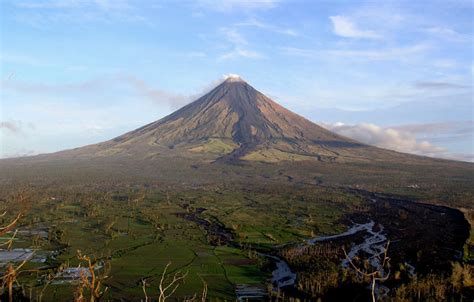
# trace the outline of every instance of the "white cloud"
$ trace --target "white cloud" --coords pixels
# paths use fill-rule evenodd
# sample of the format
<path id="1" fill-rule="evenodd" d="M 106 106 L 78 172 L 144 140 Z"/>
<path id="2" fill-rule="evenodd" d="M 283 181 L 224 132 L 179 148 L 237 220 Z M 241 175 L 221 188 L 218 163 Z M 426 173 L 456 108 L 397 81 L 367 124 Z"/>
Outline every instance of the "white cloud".
<path id="1" fill-rule="evenodd" d="M 199 0 L 198 2 L 200 6 L 204 7 L 211 10 L 223 12 L 232 12 L 238 10 L 245 10 L 245 11 L 270 9 L 276 7 L 281 0 L 224 0 L 220 1 L 208 0 Z"/>
<path id="2" fill-rule="evenodd" d="M 334 16 L 329 17 L 333 25 L 333 30 L 335 34 L 343 37 L 350 38 L 358 38 L 375 39 L 379 39 L 381 36 L 374 31 L 370 30 L 363 30 L 357 27 L 357 25 L 352 22 L 349 18 L 343 16 L 338 15 Z"/>
<path id="3" fill-rule="evenodd" d="M 13 121 L 0 121 L 0 129 L 4 129 L 9 131 L 13 133 L 19 133 L 21 130 L 21 125 L 19 122 Z"/>
<path id="4" fill-rule="evenodd" d="M 16 151 L 4 153 L 2 149 L 0 153 L 0 158 L 14 158 L 31 156 L 39 154 L 40 152 L 23 148 L 18 148 L 15 150 Z"/>
<path id="5" fill-rule="evenodd" d="M 237 29 L 233 28 L 224 27 L 219 29 L 219 32 L 223 34 L 226 39 L 233 44 L 242 46 L 248 44 L 247 40 L 239 33 Z"/>
<path id="6" fill-rule="evenodd" d="M 106 78 L 97 78 L 90 80 L 67 84 L 55 84 L 33 83 L 18 81 L 10 79 L 2 80 L 0 82 L 0 87 L 5 90 L 10 90 L 22 93 L 39 94 L 49 94 L 72 93 L 85 93 L 90 92 L 95 93 L 107 83 L 110 79 Z"/>
<path id="7" fill-rule="evenodd" d="M 19 1 L 14 4 L 18 7 L 28 9 L 75 9 L 83 7 L 94 7 L 99 8 L 105 10 L 120 10 L 133 8 L 129 0 L 68 0 L 44 0 L 42 1 Z"/>
<path id="8" fill-rule="evenodd" d="M 455 90 L 462 89 L 467 89 L 471 87 L 471 86 L 454 83 L 447 82 L 441 81 L 418 81 L 414 83 L 414 87 L 418 89 L 429 90 L 448 90 L 457 89 Z"/>
<path id="9" fill-rule="evenodd" d="M 308 49 L 293 47 L 281 47 L 280 50 L 285 54 L 290 56 L 303 57 L 312 58 L 321 56 L 324 54 L 320 51 L 312 49 Z"/>
<path id="10" fill-rule="evenodd" d="M 426 29 L 426 31 L 431 33 L 445 35 L 457 35 L 459 34 L 455 31 L 451 29 L 446 27 L 441 27 L 437 26 L 435 27 L 431 27 Z"/>
<path id="11" fill-rule="evenodd" d="M 37 66 L 45 65 L 45 62 L 37 58 L 22 54 L 18 54 L 8 53 L 4 51 L 0 52 L 0 61 L 7 63 L 11 63 L 28 65 Z"/>
<path id="12" fill-rule="evenodd" d="M 236 28 L 220 28 L 219 32 L 224 35 L 225 39 L 229 41 L 233 46 L 232 50 L 220 55 L 218 58 L 218 61 L 222 61 L 240 58 L 260 59 L 265 57 L 263 55 L 256 51 L 251 50 L 247 49 L 248 42 L 238 31 Z"/>
<path id="13" fill-rule="evenodd" d="M 202 59 L 207 57 L 208 55 L 206 52 L 202 51 L 193 51 L 189 50 L 191 51 L 176 52 L 178 51 L 172 53 L 172 56 L 179 58 L 194 59 Z"/>
<path id="14" fill-rule="evenodd" d="M 397 130 L 409 132 L 414 134 L 433 135 L 440 136 L 441 134 L 446 135 L 461 134 L 470 135 L 470 136 L 474 135 L 474 123 L 472 120 L 470 121 L 444 122 L 440 123 L 416 124 L 409 124 L 390 127 Z"/>
<path id="15" fill-rule="evenodd" d="M 190 58 L 203 58 L 207 56 L 205 52 L 195 51 L 190 51 L 192 52 L 188 52 L 184 54 L 185 57 Z"/>
<path id="16" fill-rule="evenodd" d="M 456 61 L 457 60 L 449 59 L 437 59 L 432 62 L 433 66 L 439 68 L 447 68 L 445 69 L 454 68 L 458 66 L 458 65 Z"/>
<path id="17" fill-rule="evenodd" d="M 190 102 L 190 97 L 173 93 L 163 90 L 154 88 L 150 86 L 143 80 L 133 76 L 128 75 L 124 76 L 120 76 L 118 79 L 128 84 L 134 88 L 138 93 L 138 94 L 143 96 L 158 104 L 167 103 L 170 107 L 174 109 L 179 108 L 186 104 Z"/>
<path id="18" fill-rule="evenodd" d="M 328 54 L 333 56 L 353 58 L 358 58 L 376 61 L 379 60 L 403 60 L 410 56 L 419 54 L 424 52 L 432 46 L 425 44 L 421 43 L 413 45 L 404 47 L 383 49 L 371 50 L 331 50 L 327 51 Z"/>
<path id="19" fill-rule="evenodd" d="M 28 9 L 42 9 L 47 8 L 45 9 L 62 8 L 75 8 L 79 6 L 81 4 L 80 1 L 68 0 L 50 0 L 48 1 L 20 1 L 16 2 L 16 6 Z"/>
<path id="20" fill-rule="evenodd" d="M 318 50 L 293 47 L 280 47 L 281 53 L 292 56 L 311 58 L 320 58 L 330 56 L 337 57 L 341 57 L 373 61 L 405 60 L 412 56 L 418 55 L 430 49 L 431 45 L 423 43 L 402 47 L 395 48 L 375 49 L 371 50 L 363 49 L 322 49 Z"/>
<path id="21" fill-rule="evenodd" d="M 474 155 L 472 152 L 471 154 L 467 153 L 452 153 L 448 155 L 443 158 L 450 159 L 463 161 L 470 162 L 474 162 Z"/>
<path id="22" fill-rule="evenodd" d="M 397 151 L 402 152 L 435 157 L 439 157 L 446 156 L 446 150 L 442 148 L 433 145 L 427 141 L 420 141 L 416 139 L 415 135 L 407 131 L 397 130 L 390 128 L 385 128 L 369 123 L 363 123 L 355 125 L 349 125 L 341 123 L 337 123 L 335 124 L 321 124 L 326 128 L 337 133 L 351 138 L 366 144 Z"/>
<path id="23" fill-rule="evenodd" d="M 116 87 L 132 89 L 132 93 L 150 100 L 156 103 L 167 104 L 172 108 L 178 108 L 190 101 L 189 97 L 177 94 L 167 91 L 155 88 L 149 85 L 143 80 L 131 75 L 116 75 L 112 76 L 105 76 L 84 81 L 65 84 L 33 83 L 17 81 L 9 79 L 0 81 L 0 87 L 4 90 L 14 91 L 21 94 L 38 95 L 46 95 L 53 96 L 77 94 L 80 95 L 96 95 L 104 91 L 113 91 Z"/>
<path id="24" fill-rule="evenodd" d="M 223 54 L 218 57 L 218 61 L 222 61 L 234 59 L 239 58 L 261 59 L 265 57 L 264 56 L 258 52 L 250 50 L 242 49 L 237 47 L 231 51 Z"/>
<path id="25" fill-rule="evenodd" d="M 149 20 L 139 12 L 138 6 L 133 1 L 127 0 L 47 0 L 43 1 L 23 1 L 13 2 L 18 10 L 14 16 L 17 21 L 38 28 L 45 28 L 52 24 L 62 23 L 73 24 L 82 24 L 90 22 L 111 23 L 115 22 L 138 23 L 150 24 Z M 149 7 L 153 8 L 153 4 Z"/>
<path id="26" fill-rule="evenodd" d="M 447 27 L 438 26 L 434 26 L 422 30 L 434 36 L 436 36 L 443 39 L 455 42 L 467 42 L 472 43 L 472 37 L 468 35 L 457 32 L 457 31 Z"/>
<path id="27" fill-rule="evenodd" d="M 237 74 L 231 73 L 227 74 L 225 74 L 222 76 L 224 80 L 230 79 L 234 80 L 238 80 L 241 79 L 241 76 Z"/>
<path id="28" fill-rule="evenodd" d="M 288 28 L 284 28 L 270 24 L 264 23 L 255 19 L 249 19 L 249 20 L 242 22 L 234 24 L 235 26 L 244 27 L 254 27 L 272 32 L 285 35 L 292 36 L 299 36 L 298 32 L 294 30 Z"/>
<path id="29" fill-rule="evenodd" d="M 439 143 L 450 140 L 467 140 L 472 141 L 474 127 L 472 121 L 459 122 L 420 124 L 412 124 L 387 127 L 383 127 L 369 123 L 363 123 L 351 125 L 342 123 L 329 124 L 321 123 L 322 126 L 332 131 L 363 143 L 401 152 L 425 156 L 458 160 L 474 162 L 474 150 L 470 150 L 471 153 L 465 153 L 451 152 L 444 148 L 434 145 L 433 142 Z"/>

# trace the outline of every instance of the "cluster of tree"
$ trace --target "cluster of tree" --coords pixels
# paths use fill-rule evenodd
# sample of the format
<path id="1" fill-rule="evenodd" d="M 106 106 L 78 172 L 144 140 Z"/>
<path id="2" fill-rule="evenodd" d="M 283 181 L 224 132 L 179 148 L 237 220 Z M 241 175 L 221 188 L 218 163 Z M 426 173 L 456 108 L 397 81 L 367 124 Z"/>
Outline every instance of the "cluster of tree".
<path id="1" fill-rule="evenodd" d="M 474 276 L 472 266 L 462 265 L 458 263 L 453 263 L 453 271 L 451 276 L 447 276 L 432 274 L 428 274 L 424 276 L 415 276 L 410 282 L 402 284 L 391 291 L 390 294 L 380 300 L 382 301 L 393 301 L 397 302 L 414 301 L 469 301 L 469 297 L 473 298 L 474 290 Z"/>
<path id="2" fill-rule="evenodd" d="M 408 271 L 407 265 L 401 264 L 393 267 L 390 263 L 390 259 L 387 255 L 388 244 L 385 249 L 385 254 L 380 255 L 381 267 L 373 268 L 366 259 L 359 258 L 351 260 L 348 268 L 341 267 L 340 263 L 347 255 L 331 243 L 323 243 L 315 246 L 293 247 L 288 247 L 282 250 L 281 254 L 298 273 L 297 277 L 296 288 L 300 292 L 299 296 L 311 297 L 311 300 L 327 300 L 338 299 L 352 297 L 356 292 L 367 291 L 366 300 L 392 302 L 425 301 L 469 301 L 468 298 L 474 297 L 474 267 L 468 263 L 452 262 L 452 272 L 420 275 Z"/>
<path id="3" fill-rule="evenodd" d="M 371 270 L 362 259 L 348 268 L 344 269 L 340 267 L 341 260 L 346 256 L 340 246 L 333 243 L 319 243 L 321 244 L 294 247 L 289 246 L 281 250 L 280 254 L 298 273 L 296 289 L 315 300 L 328 298 L 335 290 L 341 291 L 355 285 L 358 290 L 364 290 L 370 284 L 368 298 L 371 294 L 379 301 L 460 301 L 474 294 L 474 267 L 466 263 L 457 262 L 453 263 L 452 272 L 445 274 L 430 274 L 408 276 L 402 264 L 396 269 L 388 270 L 382 273 L 377 270 Z M 102 216 L 114 203 L 121 202 L 126 206 L 130 219 L 141 219 L 153 226 L 158 234 L 170 227 L 160 219 L 160 211 L 151 211 L 142 207 L 145 195 L 141 190 L 130 191 L 123 200 L 115 200 L 113 195 L 106 193 L 98 193 L 91 195 L 65 192 L 58 197 L 41 196 L 51 201 L 53 209 L 64 206 L 67 200 L 75 200 L 79 205 L 76 215 L 97 221 L 97 229 L 112 238 L 123 231 L 133 236 L 131 228 L 123 229 L 117 227 L 117 216 Z M 16 301 L 20 300 L 41 301 L 50 285 L 69 267 L 64 265 L 40 271 L 36 270 L 24 270 L 28 260 L 18 263 L 9 263 L 3 272 L 0 268 L 2 285 L 0 293 L 0 300 Z M 80 267 L 87 268 L 79 273 L 74 290 L 71 294 L 75 301 L 98 301 L 108 293 L 107 281 L 110 277 L 110 261 L 105 257 L 96 258 L 84 254 L 78 251 L 77 257 Z M 141 285 L 144 301 L 165 301 L 171 297 L 186 278 L 187 273 L 177 272 L 173 274 L 168 273 L 169 263 L 164 269 L 158 284 L 153 285 L 149 280 L 143 279 Z M 8 212 L 0 213 L 0 236 L 7 236 L 0 248 L 12 248 L 16 234 L 15 229 L 19 221 L 24 217 L 27 207 L 25 194 L 14 196 L 16 206 L 8 207 Z M 59 227 L 49 229 L 47 240 L 67 245 L 67 235 Z M 21 283 L 20 276 L 25 274 L 38 276 L 40 284 L 36 286 L 34 291 Z M 208 241 L 215 245 L 224 244 L 221 233 L 208 231 Z M 208 285 L 204 284 L 203 293 L 190 297 L 185 301 L 206 301 Z M 248 258 L 261 259 L 252 247 L 241 246 L 248 251 Z M 147 290 L 151 285 L 158 289 L 158 295 L 149 297 Z M 33 238 L 33 244 L 41 245 L 43 239 L 38 236 Z M 390 290 L 380 290 L 383 281 Z M 192 214 L 196 210 L 189 206 L 188 213 Z M 400 212 L 401 217 L 406 213 Z M 41 219 L 33 216 L 32 219 Z M 235 225 L 234 230 L 240 227 Z M 291 295 L 285 297 L 290 299 Z"/>
<path id="4" fill-rule="evenodd" d="M 107 282 L 110 278 L 111 266 L 111 256 L 100 257 L 90 256 L 78 250 L 77 255 L 77 266 L 69 266 L 69 262 L 54 266 L 43 266 L 39 268 L 27 268 L 32 256 L 29 256 L 21 262 L 13 261 L 7 263 L 4 269 L 0 267 L 0 301 L 43 301 L 51 298 L 47 293 L 53 283 L 65 283 L 71 290 L 70 300 L 77 302 L 97 302 L 104 298 L 109 291 Z M 23 192 L 12 196 L 7 200 L 2 200 L 2 206 L 9 210 L 0 213 L 0 237 L 1 235 L 0 249 L 10 251 L 14 246 L 20 224 L 27 215 L 31 194 Z M 103 229 L 104 234 L 111 234 L 115 232 L 114 227 L 117 221 L 116 217 L 105 218 L 100 215 L 103 206 L 108 207 L 113 200 L 109 194 L 82 195 L 70 194 L 65 197 L 48 197 L 48 202 L 57 207 L 65 204 L 65 200 L 71 199 L 77 201 L 81 210 L 75 214 L 80 216 L 97 219 L 97 226 Z M 185 280 L 188 272 L 167 273 L 171 263 L 168 263 L 164 269 L 157 286 L 145 279 L 142 280 L 143 300 L 148 302 L 155 301 L 164 302 L 168 300 Z M 37 235 L 32 236 L 32 244 L 36 246 L 41 244 L 43 240 L 67 246 L 67 234 L 58 226 L 48 229 L 47 239 Z M 145 196 L 141 193 L 131 194 L 125 203 L 130 207 L 129 215 L 134 218 L 140 210 L 139 206 Z M 187 297 L 184 301 L 207 301 L 207 286 L 205 282 L 201 295 L 196 294 L 191 297 Z M 150 221 L 159 232 L 167 226 L 156 224 L 155 215 L 148 212 L 143 218 Z M 156 286 L 158 294 L 150 296 L 146 290 L 151 286 Z M 38 222 L 35 217 L 22 223 L 22 227 Z M 47 197 L 36 195 L 35 197 L 41 200 Z M 96 203 L 98 199 L 104 203 Z"/>
<path id="5" fill-rule="evenodd" d="M 286 259 L 291 265 L 293 267 L 299 270 L 301 268 L 313 271 L 318 270 L 319 266 L 328 263 L 336 262 L 343 257 L 343 252 L 339 245 L 333 244 L 328 242 L 326 243 L 320 243 L 316 245 L 294 246 L 288 246 L 281 250 L 280 255 Z"/>

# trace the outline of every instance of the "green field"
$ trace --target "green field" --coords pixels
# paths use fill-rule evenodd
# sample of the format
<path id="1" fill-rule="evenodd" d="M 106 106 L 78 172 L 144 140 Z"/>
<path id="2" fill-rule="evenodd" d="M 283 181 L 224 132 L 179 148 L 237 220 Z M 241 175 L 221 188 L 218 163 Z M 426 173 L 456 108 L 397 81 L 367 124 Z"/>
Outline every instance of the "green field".
<path id="1" fill-rule="evenodd" d="M 105 299 L 124 298 L 130 299 L 144 296 L 140 281 L 145 278 L 148 284 L 147 293 L 152 297 L 158 294 L 158 282 L 167 263 L 171 263 L 168 271 L 170 275 L 178 271 L 188 274 L 185 281 L 176 292 L 177 297 L 190 296 L 200 292 L 205 282 L 209 288 L 208 297 L 229 300 L 235 299 L 235 286 L 239 284 L 254 284 L 265 287 L 272 272 L 266 259 L 255 255 L 254 249 L 264 250 L 276 245 L 289 242 L 297 242 L 314 235 L 334 233 L 344 229 L 342 218 L 363 201 L 359 198 L 329 189 L 313 189 L 310 195 L 308 191 L 288 191 L 275 187 L 257 193 L 246 190 L 193 189 L 176 192 L 156 190 L 130 189 L 109 194 L 92 190 L 86 193 L 72 189 L 45 192 L 29 202 L 26 216 L 22 218 L 19 229 L 33 230 L 39 226 L 49 228 L 49 236 L 40 241 L 38 248 L 47 251 L 60 251 L 56 257 L 49 257 L 45 264 L 27 264 L 26 269 L 38 269 L 43 273 L 54 271 L 61 263 L 75 268 L 79 263 L 76 254 L 78 250 L 89 256 L 109 262 L 111 269 L 105 284 L 109 288 Z M 198 216 L 204 220 L 219 224 L 233 234 L 235 243 L 222 245 L 209 242 L 211 234 L 198 224 L 180 217 L 178 213 L 192 213 L 198 208 L 206 209 Z M 73 296 L 75 285 L 53 283 L 44 292 L 44 298 L 63 300 Z M 24 273 L 23 278 L 24 286 L 36 294 L 43 288 L 36 277 L 38 273 L 32 274 Z M 15 247 L 31 247 L 32 237 L 22 236 Z"/>
<path id="2" fill-rule="evenodd" d="M 4 163 L 0 185 L 1 207 L 9 211 L 2 221 L 7 223 L 19 210 L 25 213 L 17 227 L 21 230 L 34 230 L 40 227 L 47 228 L 49 235 L 36 243 L 35 248 L 46 251 L 57 251 L 58 255 L 49 258 L 46 263 L 28 263 L 23 269 L 32 271 L 22 273 L 18 279 L 25 296 L 37 297 L 46 284 L 41 276 L 49 273 L 55 275 L 61 264 L 75 267 L 80 264 L 76 255 L 78 250 L 100 261 L 110 263 L 110 270 L 102 288 L 109 287 L 103 299 L 108 300 L 120 299 L 143 299 L 142 280 L 146 280 L 148 296 L 157 299 L 159 282 L 164 269 L 169 262 L 168 278 L 179 271 L 188 275 L 173 297 L 180 300 L 200 293 L 206 283 L 209 299 L 235 301 L 237 285 L 252 284 L 265 289 L 269 286 L 273 267 L 268 260 L 258 255 L 256 251 L 276 253 L 275 247 L 288 243 L 300 243 L 311 237 L 344 232 L 354 218 L 375 216 L 394 224 L 394 231 L 404 233 L 402 226 L 413 226 L 408 241 L 426 237 L 421 232 L 436 234 L 428 236 L 423 248 L 435 247 L 434 252 L 441 257 L 445 268 L 454 257 L 443 254 L 445 250 L 439 243 L 451 235 L 436 226 L 426 231 L 419 211 L 408 215 L 415 222 L 405 225 L 400 217 L 404 210 L 382 209 L 388 213 L 380 215 L 368 199 L 352 192 L 351 188 L 394 194 L 412 200 L 461 209 L 472 226 L 472 168 L 464 167 L 443 170 L 433 167 L 407 164 L 402 168 L 386 163 L 376 167 L 362 163 L 341 165 L 337 163 L 312 165 L 300 163 L 270 165 L 263 163 L 238 166 L 210 164 L 193 165 L 192 161 L 183 160 L 173 164 L 160 160 L 154 161 L 147 165 L 139 160 L 125 172 L 118 161 L 96 166 L 93 162 L 50 162 L 37 169 L 28 165 L 11 167 Z M 44 301 L 73 299 L 78 284 L 50 283 L 43 292 Z M 404 252 L 411 247 L 396 242 L 393 247 L 399 254 L 417 260 L 417 252 Z M 19 233 L 14 248 L 31 247 L 34 239 Z M 204 223 L 231 234 L 232 239 L 222 241 Z M 14 195 L 23 190 L 29 199 L 24 205 L 18 204 Z M 473 245 L 472 240 L 466 243 L 464 257 L 468 262 Z M 449 271 L 439 271 L 436 276 L 449 281 Z M 185 215 L 192 215 L 196 220 L 187 219 Z M 327 267 L 338 267 L 336 262 Z"/>

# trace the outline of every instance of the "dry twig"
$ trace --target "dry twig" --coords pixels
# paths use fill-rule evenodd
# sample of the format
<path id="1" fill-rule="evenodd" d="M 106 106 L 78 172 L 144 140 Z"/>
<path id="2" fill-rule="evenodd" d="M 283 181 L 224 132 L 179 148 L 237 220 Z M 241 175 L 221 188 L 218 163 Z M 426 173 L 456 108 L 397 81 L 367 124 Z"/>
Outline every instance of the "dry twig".
<path id="1" fill-rule="evenodd" d="M 174 274 L 172 278 L 172 280 L 168 281 L 166 276 L 167 272 L 168 269 L 172 262 L 168 262 L 163 272 L 160 280 L 159 289 L 160 293 L 158 302 L 164 302 L 171 296 L 172 296 L 177 289 L 181 283 L 186 277 L 188 273 L 188 272 L 184 273 L 184 274 L 179 271 Z M 168 283 L 167 285 L 165 284 Z"/>
<path id="2" fill-rule="evenodd" d="M 389 263 L 390 259 L 387 255 L 388 250 L 390 241 L 388 241 L 384 249 L 384 254 L 381 266 L 372 271 L 363 270 L 357 266 L 353 263 L 352 258 L 351 260 L 343 247 L 343 251 L 346 258 L 349 262 L 356 272 L 363 276 L 371 279 L 371 291 L 372 301 L 374 302 L 376 301 L 375 294 L 375 286 L 377 281 L 383 282 L 383 281 L 387 280 L 390 274 L 390 268 L 386 274 L 383 268 L 389 268 Z"/>
<path id="3" fill-rule="evenodd" d="M 82 254 L 80 250 L 77 251 L 77 256 L 80 261 L 86 262 L 88 274 L 81 270 L 80 273 L 80 283 L 76 291 L 76 302 L 81 302 L 85 301 L 84 294 L 83 295 L 84 287 L 88 289 L 90 293 L 90 302 L 96 302 L 107 292 L 108 288 L 107 286 L 103 291 L 103 281 L 108 278 L 108 272 L 109 268 L 107 263 L 103 265 L 106 267 L 102 273 L 98 275 L 96 272 L 96 266 L 97 262 L 92 260 L 89 256 Z"/>

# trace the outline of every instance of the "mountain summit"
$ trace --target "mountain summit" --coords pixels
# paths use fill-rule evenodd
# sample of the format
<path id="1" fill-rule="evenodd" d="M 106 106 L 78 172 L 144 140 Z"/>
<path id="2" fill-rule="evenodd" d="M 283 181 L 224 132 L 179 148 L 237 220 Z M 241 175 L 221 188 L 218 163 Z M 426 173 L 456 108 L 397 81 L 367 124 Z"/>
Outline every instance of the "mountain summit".
<path id="1" fill-rule="evenodd" d="M 0 169 L 7 180 L 30 175 L 32 180 L 46 177 L 63 182 L 67 179 L 82 182 L 85 175 L 93 182 L 105 178 L 106 183 L 127 180 L 145 179 L 173 184 L 227 183 L 240 182 L 292 182 L 317 184 L 322 182 L 336 184 L 359 186 L 363 179 L 372 186 L 384 178 L 389 184 L 393 179 L 404 180 L 403 187 L 419 184 L 419 178 L 434 175 L 426 183 L 434 183 L 439 180 L 436 176 L 439 171 L 451 171 L 452 175 L 458 175 L 457 169 L 466 175 L 472 175 L 472 165 L 396 152 L 367 145 L 336 134 L 284 108 L 254 88 L 239 76 L 229 76 L 210 92 L 173 113 L 159 120 L 105 142 L 69 150 L 24 158 L 0 160 Z"/>
<path id="2" fill-rule="evenodd" d="M 90 156 L 115 156 L 124 155 L 143 158 L 177 156 L 189 158 L 201 158 L 211 161 L 227 163 L 241 162 L 242 160 L 271 162 L 309 160 L 327 161 L 368 160 L 390 156 L 396 153 L 362 144 L 334 133 L 284 108 L 254 88 L 237 75 L 231 75 L 208 93 L 166 117 L 106 142 L 63 152 L 61 154 L 68 154 Z"/>
<path id="3" fill-rule="evenodd" d="M 284 108 L 251 86 L 239 76 L 232 75 L 205 95 L 164 118 L 118 137 L 108 142 L 97 145 L 102 149 L 109 149 L 116 153 L 122 150 L 133 150 L 145 149 L 150 152 L 150 147 L 165 147 L 176 152 L 187 153 L 193 156 L 200 153 L 207 153 L 212 154 L 220 161 L 233 161 L 241 159 L 253 159 L 275 161 L 282 159 L 304 159 L 301 157 L 333 158 L 336 154 L 327 150 L 337 147 L 353 147 L 362 145 L 349 139 L 333 133 Z"/>

